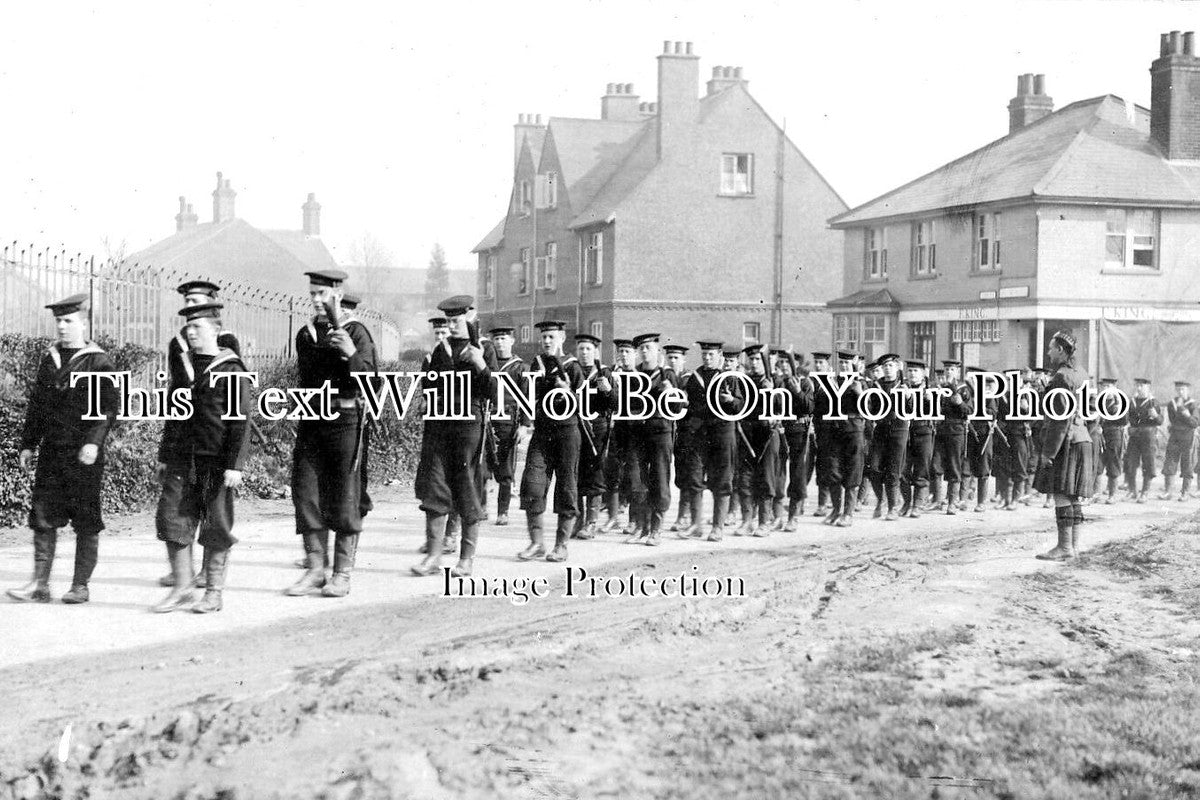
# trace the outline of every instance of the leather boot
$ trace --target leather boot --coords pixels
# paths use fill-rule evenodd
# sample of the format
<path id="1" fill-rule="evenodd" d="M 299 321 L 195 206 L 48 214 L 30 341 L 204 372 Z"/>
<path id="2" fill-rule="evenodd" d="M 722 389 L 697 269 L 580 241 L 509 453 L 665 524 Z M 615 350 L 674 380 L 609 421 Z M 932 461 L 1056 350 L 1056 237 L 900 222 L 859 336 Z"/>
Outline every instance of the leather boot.
<path id="1" fill-rule="evenodd" d="M 843 509 L 835 524 L 839 527 L 850 527 L 853 522 L 853 513 L 855 509 L 856 501 L 856 493 L 851 489 L 843 489 L 842 493 L 843 501 Z"/>
<path id="2" fill-rule="evenodd" d="M 989 490 L 989 476 L 981 476 L 976 479 L 977 488 L 976 491 L 976 505 L 974 510 L 977 512 L 983 512 L 987 510 L 986 506 Z"/>
<path id="3" fill-rule="evenodd" d="M 510 505 L 512 484 L 510 480 L 499 483 L 497 494 L 497 515 L 495 521 L 496 526 L 504 526 L 508 525 L 508 510 Z"/>
<path id="4" fill-rule="evenodd" d="M 835 525 L 842 512 L 843 506 L 843 497 L 845 493 L 844 489 L 839 485 L 829 486 L 830 508 L 830 512 L 822 522 L 827 525 Z"/>
<path id="5" fill-rule="evenodd" d="M 818 505 L 813 514 L 816 517 L 824 517 L 830 513 L 830 492 L 829 487 L 823 486 L 818 486 Z"/>
<path id="6" fill-rule="evenodd" d="M 1117 489 L 1117 477 L 1109 477 L 1107 480 L 1107 495 L 1105 501 L 1106 504 L 1113 504 L 1117 501 L 1115 497 Z"/>
<path id="7" fill-rule="evenodd" d="M 351 573 L 354 566 L 359 538 L 359 533 L 337 533 L 335 538 L 334 565 L 333 575 L 323 588 L 322 594 L 327 597 L 343 597 L 349 594 Z"/>
<path id="8" fill-rule="evenodd" d="M 426 512 L 425 527 L 425 533 L 427 548 L 426 557 L 418 564 L 411 567 L 411 572 L 417 576 L 428 576 L 436 574 L 441 569 L 442 545 L 445 539 L 448 520 L 448 515 Z"/>
<path id="9" fill-rule="evenodd" d="M 1137 500 L 1138 503 L 1145 503 L 1147 500 L 1149 490 L 1152 479 L 1150 476 L 1143 475 L 1141 492 Z"/>
<path id="10" fill-rule="evenodd" d="M 567 548 L 567 543 L 574 517 L 559 514 L 558 517 L 555 546 L 550 553 L 546 555 L 546 560 L 550 562 L 561 562 L 567 560 L 568 555 Z"/>
<path id="11" fill-rule="evenodd" d="M 857 490 L 851 493 L 856 499 L 852 509 L 857 510 L 865 504 L 868 486 L 868 482 L 862 482 L 857 488 Z"/>
<path id="12" fill-rule="evenodd" d="M 898 519 L 897 507 L 900 503 L 899 493 L 899 487 L 895 485 L 888 485 L 885 490 L 887 497 L 887 511 L 884 521 L 894 521 Z"/>
<path id="13" fill-rule="evenodd" d="M 1049 551 L 1035 556 L 1038 560 L 1059 561 L 1069 560 L 1073 556 L 1072 541 L 1072 529 L 1074 525 L 1074 514 L 1070 505 L 1056 506 L 1055 511 L 1058 538 L 1056 546 Z"/>
<path id="14" fill-rule="evenodd" d="M 946 515 L 956 515 L 958 511 L 957 504 L 960 484 L 956 481 L 947 481 L 946 492 Z"/>
<path id="15" fill-rule="evenodd" d="M 195 574 L 194 584 L 196 588 L 206 588 L 208 576 L 208 565 L 210 557 L 210 549 L 205 546 L 202 550 L 202 560 L 201 569 Z M 195 548 L 189 548 L 189 554 L 190 556 Z"/>
<path id="16" fill-rule="evenodd" d="M 752 515 L 754 512 L 751 505 L 751 500 L 749 496 L 739 495 L 739 504 L 741 516 L 741 522 L 732 535 L 737 536 L 748 535 L 752 533 L 754 528 Z"/>
<path id="17" fill-rule="evenodd" d="M 156 613 L 168 613 L 180 610 L 189 605 L 193 602 L 193 568 L 192 549 L 191 545 L 182 545 L 172 542 L 167 542 L 168 559 L 170 563 L 175 580 L 175 584 L 168 596 L 150 609 Z"/>
<path id="18" fill-rule="evenodd" d="M 910 518 L 920 518 L 924 510 L 924 506 L 928 489 L 924 487 L 916 486 L 912 488 L 913 493 L 912 504 L 909 510 L 909 514 Z"/>
<path id="19" fill-rule="evenodd" d="M 461 519 L 457 513 L 451 513 L 448 518 L 446 526 L 442 549 L 443 554 L 454 554 L 458 552 L 459 548 L 459 534 L 461 526 Z"/>
<path id="20" fill-rule="evenodd" d="M 690 518 L 690 523 L 687 529 L 682 534 L 686 537 L 699 539 L 704 537 L 703 520 L 703 490 L 691 493 L 690 498 L 690 506 L 689 510 Z"/>
<path id="21" fill-rule="evenodd" d="M 222 607 L 222 597 L 228 563 L 229 549 L 225 548 L 219 549 L 205 546 L 203 562 L 206 572 L 205 593 L 201 600 L 191 609 L 195 613 L 210 613 L 220 611 Z"/>
<path id="22" fill-rule="evenodd" d="M 899 512 L 899 516 L 904 517 L 908 516 L 912 508 L 915 486 L 906 483 L 901 485 L 900 490 L 903 503 Z"/>
<path id="23" fill-rule="evenodd" d="M 545 557 L 545 551 L 543 543 L 542 515 L 539 513 L 527 512 L 527 527 L 530 540 L 530 544 L 516 556 L 519 560 L 526 561 Z"/>
<path id="24" fill-rule="evenodd" d="M 452 568 L 450 573 L 452 577 L 469 577 L 472 573 L 474 556 L 478 539 L 479 523 L 475 522 L 463 527 L 461 539 L 461 546 L 458 563 Z"/>
<path id="25" fill-rule="evenodd" d="M 783 527 L 783 531 L 788 532 L 795 532 L 797 529 L 797 518 L 803 514 L 799 500 L 793 499 L 789 501 L 787 519 Z"/>
<path id="26" fill-rule="evenodd" d="M 759 538 L 766 537 L 772 529 L 771 517 L 772 517 L 774 501 L 773 498 L 763 498 L 758 501 L 758 526 L 753 530 L 752 535 Z"/>
<path id="27" fill-rule="evenodd" d="M 873 515 L 873 519 L 878 519 L 884 516 L 884 506 L 886 498 L 885 491 L 882 478 L 878 478 L 872 477 L 870 481 L 876 499 L 876 503 Z M 859 494 L 860 498 L 864 497 L 865 485 L 860 487 Z"/>
<path id="28" fill-rule="evenodd" d="M 730 495 L 715 495 L 712 522 L 712 526 L 707 537 L 707 541 L 718 542 L 723 539 L 725 517 L 727 516 L 730 500 Z"/>
<path id="29" fill-rule="evenodd" d="M 636 510 L 631 513 L 636 519 L 633 531 L 633 541 L 638 541 L 649 536 L 651 528 L 651 521 L 652 513 L 648 501 L 643 500 L 635 503 Z"/>
<path id="30" fill-rule="evenodd" d="M 619 522 L 619 492 L 608 492 L 604 497 L 605 512 L 607 517 L 603 525 L 600 527 L 598 532 L 609 532 L 615 530 Z"/>
<path id="31" fill-rule="evenodd" d="M 943 484 L 942 478 L 934 477 L 930 479 L 931 489 L 931 494 L 929 504 L 929 510 L 935 509 L 939 508 L 942 502 Z"/>
<path id="32" fill-rule="evenodd" d="M 1174 475 L 1164 475 L 1164 491 L 1159 495 L 1159 499 L 1168 500 L 1172 498 L 1172 488 L 1174 481 Z"/>
<path id="33" fill-rule="evenodd" d="M 649 531 L 645 544 L 648 546 L 659 546 L 661 543 L 661 536 L 663 524 L 663 513 L 655 509 L 650 509 L 650 516 Z"/>
<path id="34" fill-rule="evenodd" d="M 574 538 L 582 540 L 593 540 L 597 534 L 599 526 L 599 519 L 601 496 L 596 496 L 586 497 L 580 507 L 581 511 L 579 519 L 583 523 L 577 526 L 578 531 Z"/>
<path id="35" fill-rule="evenodd" d="M 690 492 L 686 490 L 681 490 L 676 520 L 671 525 L 669 530 L 672 532 L 678 532 L 687 528 L 689 524 L 687 520 L 688 512 L 690 508 L 690 503 L 689 498 Z"/>
<path id="36" fill-rule="evenodd" d="M 76 543 L 74 573 L 71 589 L 63 595 L 62 602 L 68 604 L 80 604 L 88 602 L 89 598 L 88 583 L 98 560 L 98 550 L 99 532 L 88 534 L 76 534 Z M 192 576 L 190 572 L 191 565 L 189 561 L 188 568 L 189 590 Z"/>
<path id="37" fill-rule="evenodd" d="M 778 531 L 782 531 L 786 524 L 784 516 L 784 500 L 782 495 L 775 497 L 772 503 L 771 510 L 771 530 Z"/>
<path id="38" fill-rule="evenodd" d="M 326 582 L 325 566 L 327 549 L 328 531 L 303 533 L 303 540 L 308 562 L 306 571 L 297 582 L 284 591 L 287 596 L 303 596 L 319 592 L 324 586 Z"/>
<path id="39" fill-rule="evenodd" d="M 1185 475 L 1181 480 L 1181 488 L 1178 500 L 1182 502 L 1187 498 L 1189 492 L 1191 481 L 1190 476 Z"/>
<path id="40" fill-rule="evenodd" d="M 34 530 L 33 537 L 34 561 L 33 573 L 29 583 L 22 587 L 8 590 L 6 594 L 15 601 L 46 603 L 51 601 L 49 584 L 56 547 L 57 531 L 53 529 Z"/>

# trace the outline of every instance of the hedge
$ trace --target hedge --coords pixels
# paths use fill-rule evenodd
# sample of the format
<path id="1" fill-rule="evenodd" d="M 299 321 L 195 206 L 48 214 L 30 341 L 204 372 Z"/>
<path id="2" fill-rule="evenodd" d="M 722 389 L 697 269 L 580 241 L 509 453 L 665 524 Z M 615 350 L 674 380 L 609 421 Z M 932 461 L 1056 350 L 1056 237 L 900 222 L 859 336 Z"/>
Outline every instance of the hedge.
<path id="1" fill-rule="evenodd" d="M 35 378 L 39 360 L 50 344 L 50 339 L 13 334 L 0 335 L 0 370 L 9 385 L 0 387 L 0 528 L 26 525 L 32 486 L 32 474 L 21 471 L 18 458 L 21 432 L 24 423 L 27 393 Z M 158 499 L 158 485 L 154 478 L 155 459 L 146 455 L 157 453 L 163 423 L 146 420 L 121 421 L 107 438 L 103 495 L 104 513 L 117 514 L 151 509 Z M 281 498 L 290 484 L 292 450 L 295 439 L 295 421 L 268 421 L 254 413 L 253 418 L 266 439 L 265 443 L 253 440 L 244 474 L 244 493 L 264 498 Z M 370 479 L 372 485 L 413 478 L 420 447 L 421 427 L 419 416 L 401 420 L 389 413 L 372 425 L 369 455 Z M 118 369 L 136 373 L 156 356 L 153 351 L 135 344 L 121 344 L 100 340 L 100 344 L 111 354 Z M 260 369 L 260 386 L 294 387 L 298 379 L 293 365 Z M 418 364 L 392 363 L 380 367 L 389 370 L 416 370 Z"/>

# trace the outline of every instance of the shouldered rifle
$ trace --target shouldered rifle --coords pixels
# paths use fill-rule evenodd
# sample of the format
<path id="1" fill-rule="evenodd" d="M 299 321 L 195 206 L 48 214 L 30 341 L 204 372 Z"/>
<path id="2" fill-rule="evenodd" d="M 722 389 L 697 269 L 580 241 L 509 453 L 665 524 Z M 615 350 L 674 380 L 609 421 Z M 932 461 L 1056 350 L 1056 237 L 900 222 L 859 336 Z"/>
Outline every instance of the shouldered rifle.
<path id="1" fill-rule="evenodd" d="M 331 328 L 336 329 L 342 328 L 342 322 L 339 310 L 339 304 L 336 298 L 331 301 L 323 301 L 322 304 L 327 318 L 330 324 Z"/>

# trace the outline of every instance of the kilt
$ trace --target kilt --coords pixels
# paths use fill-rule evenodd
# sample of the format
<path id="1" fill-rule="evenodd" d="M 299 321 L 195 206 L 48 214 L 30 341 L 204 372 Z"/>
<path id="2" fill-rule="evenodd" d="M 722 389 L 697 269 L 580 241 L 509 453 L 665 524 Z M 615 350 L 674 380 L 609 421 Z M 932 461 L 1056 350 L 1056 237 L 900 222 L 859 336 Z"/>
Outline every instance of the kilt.
<path id="1" fill-rule="evenodd" d="M 1092 462 L 1092 441 L 1070 443 L 1068 436 L 1049 465 L 1038 468 L 1033 485 L 1036 490 L 1044 494 L 1059 494 L 1074 497 L 1091 496 L 1095 474 Z"/>

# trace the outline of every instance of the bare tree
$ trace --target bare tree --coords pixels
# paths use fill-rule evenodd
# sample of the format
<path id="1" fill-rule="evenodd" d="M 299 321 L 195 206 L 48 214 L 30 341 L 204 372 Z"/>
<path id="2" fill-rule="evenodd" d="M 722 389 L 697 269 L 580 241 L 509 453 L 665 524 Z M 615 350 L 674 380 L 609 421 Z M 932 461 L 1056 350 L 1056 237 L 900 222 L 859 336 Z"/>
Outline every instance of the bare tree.
<path id="1" fill-rule="evenodd" d="M 393 253 L 371 233 L 365 230 L 360 236 L 350 243 L 347 253 L 347 263 L 353 270 L 353 290 L 363 294 L 366 299 L 373 297 L 378 298 L 390 290 L 392 282 L 389 277 L 389 270 L 395 267 Z M 378 303 L 371 303 L 378 308 Z"/>
<path id="2" fill-rule="evenodd" d="M 426 273 L 425 286 L 425 293 L 432 303 L 434 298 L 442 298 L 449 292 L 449 273 L 444 251 L 439 243 L 434 244 Z"/>
<path id="3" fill-rule="evenodd" d="M 118 264 L 125 260 L 128 253 L 128 244 L 127 239 L 123 238 L 118 242 L 106 235 L 102 239 L 102 243 L 107 261 L 114 264 Z"/>

